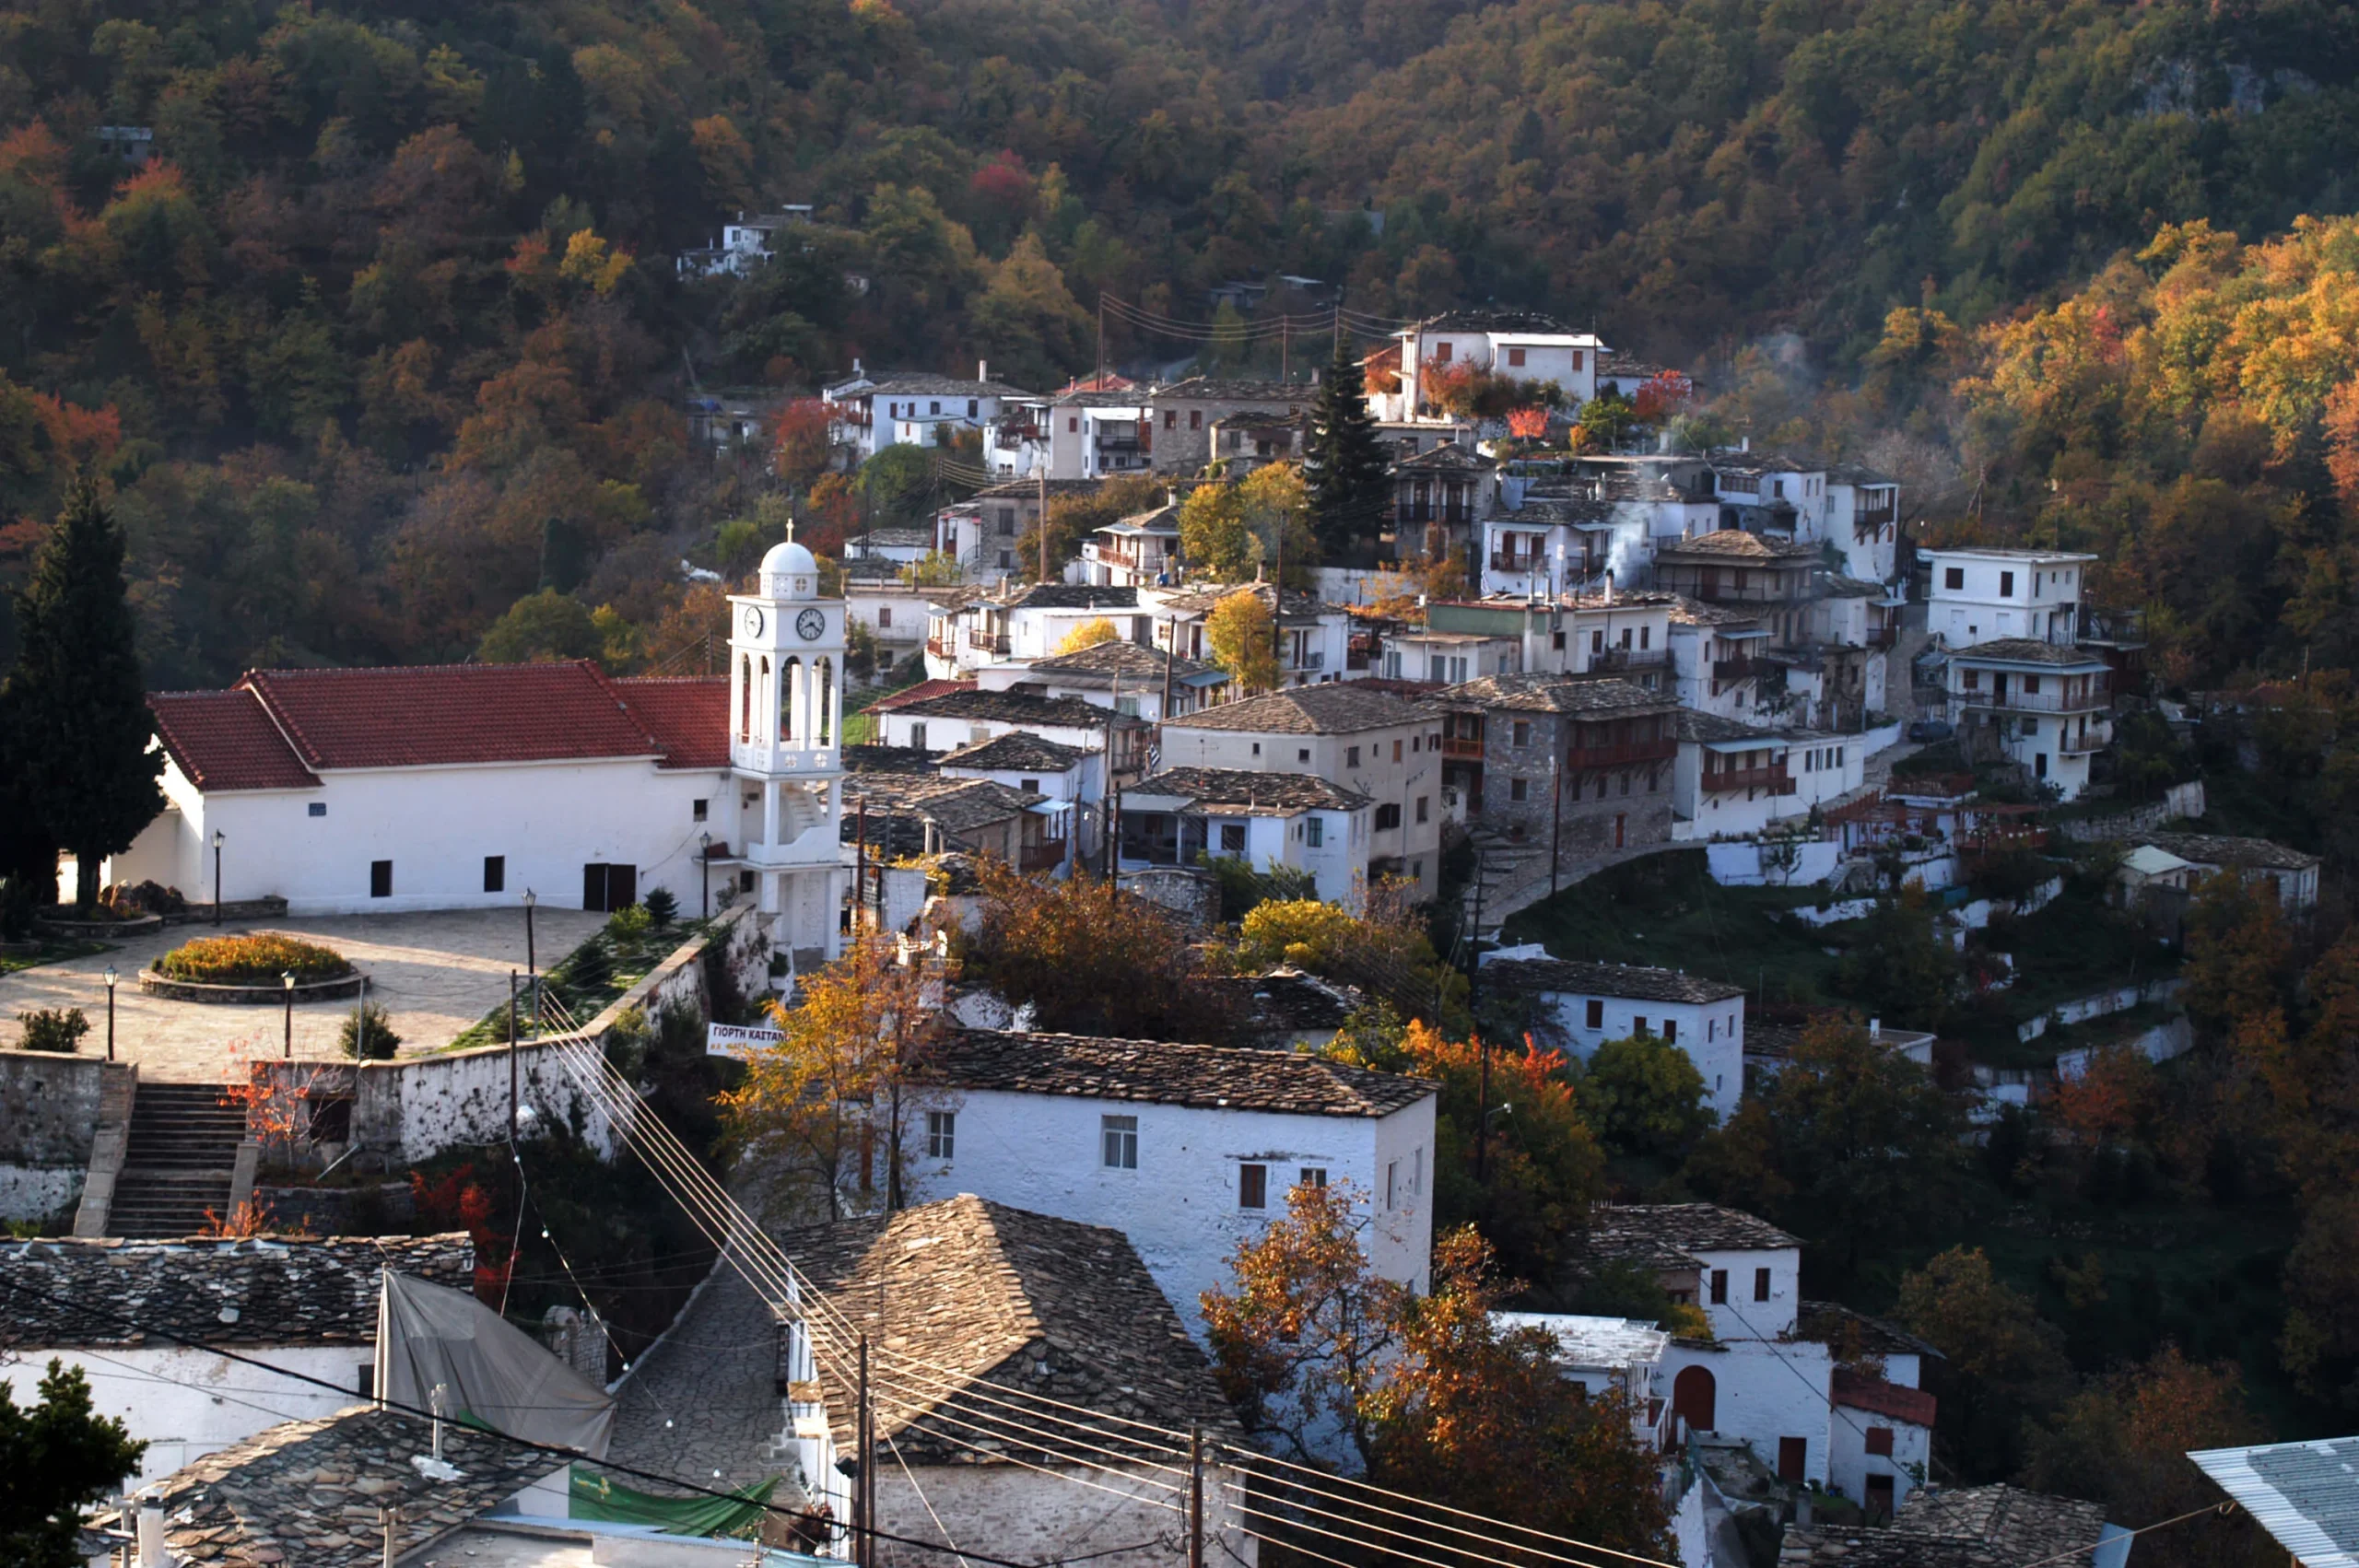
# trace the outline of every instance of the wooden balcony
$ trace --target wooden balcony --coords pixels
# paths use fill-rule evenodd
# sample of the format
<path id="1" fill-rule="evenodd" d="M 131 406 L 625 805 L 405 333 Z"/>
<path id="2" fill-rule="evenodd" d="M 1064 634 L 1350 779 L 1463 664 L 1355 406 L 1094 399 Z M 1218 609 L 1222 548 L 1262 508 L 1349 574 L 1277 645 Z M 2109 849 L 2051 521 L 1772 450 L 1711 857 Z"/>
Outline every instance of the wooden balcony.
<path id="1" fill-rule="evenodd" d="M 1479 738 L 1468 738 L 1445 734 L 1440 743 L 1444 758 L 1480 761 L 1485 757 L 1485 742 Z"/>
<path id="2" fill-rule="evenodd" d="M 1754 678 L 1758 673 L 1758 662 L 1747 654 L 1732 658 L 1714 661 L 1711 667 L 1713 680 L 1726 684 Z"/>
<path id="3" fill-rule="evenodd" d="M 1708 792 L 1731 792 L 1741 790 L 1763 789 L 1774 795 L 1792 794 L 1796 791 L 1797 784 L 1782 763 L 1771 766 L 1706 772 L 1701 775 L 1701 788 Z"/>

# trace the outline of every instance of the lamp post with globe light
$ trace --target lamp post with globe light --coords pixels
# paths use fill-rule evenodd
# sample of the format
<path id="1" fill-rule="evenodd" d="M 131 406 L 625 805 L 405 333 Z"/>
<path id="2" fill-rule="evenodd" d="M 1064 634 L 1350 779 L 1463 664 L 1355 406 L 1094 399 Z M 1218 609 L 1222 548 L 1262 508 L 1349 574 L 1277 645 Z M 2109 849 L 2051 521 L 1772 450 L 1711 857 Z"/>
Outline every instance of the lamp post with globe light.
<path id="1" fill-rule="evenodd" d="M 115 1059 L 115 998 L 119 974 L 111 964 L 103 972 L 108 1000 L 107 1036 L 107 1060 L 111 1062 Z"/>

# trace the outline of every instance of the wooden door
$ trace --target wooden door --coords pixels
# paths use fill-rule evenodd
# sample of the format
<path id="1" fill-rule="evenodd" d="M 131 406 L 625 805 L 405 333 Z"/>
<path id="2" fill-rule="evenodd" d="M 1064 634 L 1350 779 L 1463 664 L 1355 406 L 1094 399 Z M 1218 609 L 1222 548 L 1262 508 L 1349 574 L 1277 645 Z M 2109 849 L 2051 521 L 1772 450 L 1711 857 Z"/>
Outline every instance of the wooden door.
<path id="1" fill-rule="evenodd" d="M 628 864 L 609 865 L 607 878 L 607 903 L 603 907 L 610 910 L 618 910 L 638 902 L 636 893 L 636 866 Z"/>
<path id="2" fill-rule="evenodd" d="M 581 908 L 591 912 L 606 912 L 610 907 L 606 901 L 606 879 L 607 866 L 603 863 L 585 863 L 583 870 L 583 887 Z"/>
<path id="3" fill-rule="evenodd" d="M 1778 1474 L 1780 1480 L 1794 1484 L 1802 1484 L 1805 1478 L 1807 1464 L 1807 1439 L 1800 1436 L 1781 1436 L 1778 1440 Z"/>
<path id="4" fill-rule="evenodd" d="M 1673 1411 L 1692 1431 L 1716 1431 L 1717 1380 L 1708 1369 L 1696 1364 L 1681 1369 L 1673 1382 Z"/>
<path id="5" fill-rule="evenodd" d="M 1890 1520 L 1894 1512 L 1895 1480 L 1891 1475 L 1871 1475 L 1866 1478 L 1864 1506 L 1870 1523 L 1884 1523 Z"/>

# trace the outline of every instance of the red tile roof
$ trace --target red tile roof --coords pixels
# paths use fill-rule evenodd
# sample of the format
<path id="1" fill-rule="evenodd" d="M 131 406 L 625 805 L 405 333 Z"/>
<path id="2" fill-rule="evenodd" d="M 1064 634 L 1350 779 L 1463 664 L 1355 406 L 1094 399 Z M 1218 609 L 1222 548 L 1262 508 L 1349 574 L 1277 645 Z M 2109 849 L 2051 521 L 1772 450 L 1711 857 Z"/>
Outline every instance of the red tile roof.
<path id="1" fill-rule="evenodd" d="M 201 790 L 217 790 L 317 788 L 321 781 L 306 768 L 253 692 L 238 687 L 230 690 L 153 693 L 147 698 L 158 738 L 178 767 Z"/>
<path id="2" fill-rule="evenodd" d="M 978 690 L 976 683 L 969 681 L 930 679 L 871 703 L 866 710 L 870 712 L 892 711 L 917 702 L 954 693 Z"/>
<path id="3" fill-rule="evenodd" d="M 666 757 L 657 766 L 670 769 L 717 769 L 730 766 L 729 720 L 729 680 L 725 677 L 640 677 L 613 681 L 630 710 L 662 744 Z"/>
<path id="4" fill-rule="evenodd" d="M 304 762 L 316 770 L 661 755 L 663 746 L 628 710 L 613 685 L 588 661 L 529 664 L 262 671 L 249 673 L 241 684 L 258 692 Z"/>
<path id="5" fill-rule="evenodd" d="M 1923 1390 L 1897 1386 L 1875 1377 L 1837 1368 L 1833 1373 L 1832 1396 L 1836 1404 L 1931 1428 L 1934 1423 L 1937 1405 L 1936 1397 Z"/>

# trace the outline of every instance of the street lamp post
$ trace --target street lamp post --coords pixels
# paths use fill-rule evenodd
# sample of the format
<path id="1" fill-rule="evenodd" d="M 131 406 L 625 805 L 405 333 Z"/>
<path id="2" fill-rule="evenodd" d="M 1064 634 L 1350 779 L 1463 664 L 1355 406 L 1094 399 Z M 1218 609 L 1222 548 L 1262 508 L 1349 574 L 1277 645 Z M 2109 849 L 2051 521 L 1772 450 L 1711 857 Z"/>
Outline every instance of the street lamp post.
<path id="1" fill-rule="evenodd" d="M 115 993 L 119 977 L 116 969 L 111 965 L 102 972 L 108 997 L 107 1035 L 107 1060 L 112 1062 L 115 1059 Z"/>
<path id="2" fill-rule="evenodd" d="M 699 834 L 700 852 L 701 915 L 709 922 L 710 911 L 710 856 L 711 838 L 710 832 Z"/>
<path id="3" fill-rule="evenodd" d="M 535 893 L 528 887 L 522 897 L 524 910 L 527 940 L 527 976 L 528 981 L 536 975 L 536 963 L 534 942 L 534 910 L 537 901 Z"/>
<path id="4" fill-rule="evenodd" d="M 293 971 L 282 971 L 282 979 L 284 999 L 283 1016 L 283 1059 L 291 1059 L 291 1015 L 292 995 L 296 983 L 296 977 Z"/>
<path id="5" fill-rule="evenodd" d="M 222 919 L 221 907 L 222 904 L 222 849 L 225 840 L 225 834 L 217 828 L 213 833 L 211 840 L 214 852 L 215 891 L 213 923 L 217 928 L 220 926 Z"/>

